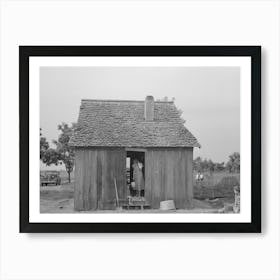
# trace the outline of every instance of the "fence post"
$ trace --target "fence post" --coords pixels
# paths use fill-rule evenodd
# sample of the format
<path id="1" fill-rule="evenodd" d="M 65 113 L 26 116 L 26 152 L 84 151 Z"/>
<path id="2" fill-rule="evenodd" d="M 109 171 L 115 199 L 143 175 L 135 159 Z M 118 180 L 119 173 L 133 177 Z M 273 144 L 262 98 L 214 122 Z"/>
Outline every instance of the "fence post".
<path id="1" fill-rule="evenodd" d="M 233 209 L 234 213 L 239 213 L 240 211 L 240 188 L 239 186 L 235 186 L 234 189 L 235 198 L 234 205 Z"/>

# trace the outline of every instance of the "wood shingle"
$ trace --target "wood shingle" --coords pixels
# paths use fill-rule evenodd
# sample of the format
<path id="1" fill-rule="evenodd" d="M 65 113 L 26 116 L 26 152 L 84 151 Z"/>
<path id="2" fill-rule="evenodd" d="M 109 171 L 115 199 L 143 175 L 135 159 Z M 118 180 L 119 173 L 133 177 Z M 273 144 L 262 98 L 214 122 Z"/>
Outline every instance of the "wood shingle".
<path id="1" fill-rule="evenodd" d="M 79 115 L 77 128 L 73 136 L 70 141 L 70 145 L 77 147 L 201 147 L 197 140 L 185 126 L 178 110 L 173 101 L 154 101 L 154 121 L 146 121 L 144 118 L 144 101 L 118 100 L 82 100 Z"/>

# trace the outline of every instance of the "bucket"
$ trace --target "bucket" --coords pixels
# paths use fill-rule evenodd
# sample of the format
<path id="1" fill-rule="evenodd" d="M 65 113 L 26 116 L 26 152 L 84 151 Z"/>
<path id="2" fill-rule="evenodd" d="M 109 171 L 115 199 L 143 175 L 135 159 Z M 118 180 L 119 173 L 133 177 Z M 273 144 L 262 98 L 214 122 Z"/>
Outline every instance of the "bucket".
<path id="1" fill-rule="evenodd" d="M 160 204 L 160 210 L 165 210 L 163 211 L 170 210 L 176 210 L 175 205 L 173 200 L 168 200 L 164 201 L 161 201 Z"/>

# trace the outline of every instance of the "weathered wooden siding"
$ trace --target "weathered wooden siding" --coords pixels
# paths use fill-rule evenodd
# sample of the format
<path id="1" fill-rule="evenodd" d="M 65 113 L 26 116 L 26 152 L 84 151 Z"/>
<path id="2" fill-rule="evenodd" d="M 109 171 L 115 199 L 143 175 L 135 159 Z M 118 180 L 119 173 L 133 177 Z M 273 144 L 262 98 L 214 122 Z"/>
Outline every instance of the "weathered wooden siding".
<path id="1" fill-rule="evenodd" d="M 114 178 L 116 178 L 118 193 L 120 198 L 125 198 L 127 189 L 126 188 L 126 153 L 124 149 L 98 149 L 89 148 L 85 149 L 76 149 L 75 160 L 75 182 L 74 205 L 75 210 L 115 209 L 115 202 L 116 194 L 115 196 Z"/>
<path id="2" fill-rule="evenodd" d="M 175 148 L 173 149 L 148 149 L 146 153 L 145 163 L 146 169 L 145 196 L 152 206 L 152 208 L 159 208 L 160 204 L 160 201 L 165 200 L 174 199 L 176 208 L 180 209 L 191 208 L 192 206 L 193 191 L 192 172 L 193 152 L 193 148 Z"/>
<path id="3" fill-rule="evenodd" d="M 91 148 L 81 149 L 76 149 L 75 164 L 75 183 L 74 206 L 75 210 L 82 210 L 111 209 L 115 209 L 115 197 L 114 178 L 116 178 L 119 196 L 121 199 L 127 197 L 126 178 L 126 150 L 121 148 L 115 149 L 95 149 Z M 145 156 L 145 197 L 151 203 L 152 208 L 157 209 L 160 205 L 160 201 L 171 199 L 175 201 L 176 208 L 183 209 L 192 207 L 193 190 L 192 173 L 193 149 L 189 148 L 159 149 L 147 149 Z"/>

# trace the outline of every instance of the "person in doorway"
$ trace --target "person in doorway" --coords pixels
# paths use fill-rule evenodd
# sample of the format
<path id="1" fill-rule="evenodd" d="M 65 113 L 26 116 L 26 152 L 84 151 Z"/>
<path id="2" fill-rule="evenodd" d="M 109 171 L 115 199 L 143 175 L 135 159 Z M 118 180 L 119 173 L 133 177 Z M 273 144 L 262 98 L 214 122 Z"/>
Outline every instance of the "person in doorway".
<path id="1" fill-rule="evenodd" d="M 133 166 L 132 164 L 133 170 L 133 179 L 135 183 L 135 187 L 137 191 L 138 196 L 144 196 L 144 185 L 143 168 L 143 164 L 136 159 L 133 160 Z"/>

